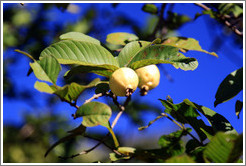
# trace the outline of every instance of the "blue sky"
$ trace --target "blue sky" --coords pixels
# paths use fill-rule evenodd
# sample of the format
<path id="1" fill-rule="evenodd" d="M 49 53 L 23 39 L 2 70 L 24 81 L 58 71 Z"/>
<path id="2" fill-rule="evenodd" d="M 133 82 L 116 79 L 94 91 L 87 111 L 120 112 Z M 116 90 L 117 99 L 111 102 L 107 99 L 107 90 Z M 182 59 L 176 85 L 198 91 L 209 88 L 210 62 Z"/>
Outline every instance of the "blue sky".
<path id="1" fill-rule="evenodd" d="M 224 43 L 222 47 L 216 52 L 220 58 L 217 58 L 207 54 L 195 51 L 190 51 L 184 55 L 197 58 L 199 64 L 198 68 L 193 71 L 183 71 L 167 64 L 158 65 L 161 72 L 161 78 L 160 85 L 149 93 L 147 96 L 141 97 L 139 102 L 143 103 L 147 102 L 155 105 L 160 108 L 164 109 L 158 99 L 165 99 L 167 95 L 171 96 L 175 103 L 180 103 L 186 98 L 198 104 L 203 105 L 217 112 L 225 117 L 240 134 L 243 130 L 243 113 L 242 111 L 238 120 L 235 114 L 235 104 L 236 100 L 243 100 L 243 93 L 241 92 L 233 99 L 214 108 L 213 104 L 215 100 L 216 91 L 220 84 L 227 75 L 233 71 L 243 66 L 243 50 L 236 45 L 233 41 L 232 37 L 222 33 L 223 26 L 214 26 L 218 23 L 207 16 L 201 16 L 196 20 L 186 24 L 176 32 L 178 36 L 189 37 L 198 40 L 203 49 L 212 52 L 211 48 L 216 35 L 221 35 Z M 10 66 L 11 76 L 17 86 L 17 91 L 25 88 L 30 89 L 33 95 L 40 99 L 38 101 L 41 107 L 37 110 L 39 114 L 44 110 L 49 110 L 45 106 L 45 99 L 48 94 L 40 93 L 32 87 L 37 79 L 33 74 L 29 77 L 25 77 L 29 67 L 27 58 L 12 51 L 16 48 L 11 48 L 4 52 L 3 58 L 7 58 L 7 56 L 20 56 L 16 65 Z M 165 119 L 159 120 L 143 132 L 139 132 L 136 127 L 127 121 L 127 116 L 123 115 L 114 129 L 119 132 L 123 130 L 126 131 L 130 128 L 129 135 L 140 136 L 150 136 L 153 132 L 157 138 L 163 134 L 169 133 L 177 127 Z M 3 124 L 20 124 L 23 122 L 22 115 L 25 111 L 35 114 L 29 104 L 17 99 L 8 99 L 4 96 L 3 101 Z M 113 10 L 109 4 L 94 4 L 98 10 L 104 8 L 125 14 L 134 20 L 140 26 L 145 26 L 147 18 L 152 15 L 141 11 L 142 4 L 121 4 Z M 47 13 L 47 18 L 53 17 L 52 21 L 48 24 L 48 28 L 52 28 L 54 23 L 58 23 L 64 26 L 68 23 L 75 23 L 79 18 L 79 16 L 71 13 L 62 13 L 59 9 L 54 9 Z M 174 8 L 175 12 L 187 15 L 193 19 L 197 12 L 201 12 L 200 8 L 192 4 L 176 4 Z M 61 113 L 68 117 L 74 127 L 78 126 L 81 120 L 72 120 L 71 115 L 75 110 L 65 103 L 61 103 L 54 108 L 54 112 Z M 142 114 L 145 120 L 145 124 L 154 119 L 156 115 L 150 114 Z M 165 76 L 163 72 L 163 67 L 171 75 L 174 81 L 170 82 Z M 132 32 L 128 27 L 121 27 L 112 31 L 113 32 L 119 31 Z M 94 94 L 88 93 L 80 98 L 81 103 Z M 90 4 L 80 4 L 81 9 L 80 13 L 81 15 Z M 35 9 L 39 5 L 31 4 L 27 4 L 30 10 Z M 100 126 L 90 130 L 102 129 L 104 131 Z M 139 90 L 133 96 L 139 95 Z M 104 101 L 102 98 L 97 101 Z M 160 133 L 160 128 L 164 130 Z M 206 22 L 210 19 L 210 23 Z"/>

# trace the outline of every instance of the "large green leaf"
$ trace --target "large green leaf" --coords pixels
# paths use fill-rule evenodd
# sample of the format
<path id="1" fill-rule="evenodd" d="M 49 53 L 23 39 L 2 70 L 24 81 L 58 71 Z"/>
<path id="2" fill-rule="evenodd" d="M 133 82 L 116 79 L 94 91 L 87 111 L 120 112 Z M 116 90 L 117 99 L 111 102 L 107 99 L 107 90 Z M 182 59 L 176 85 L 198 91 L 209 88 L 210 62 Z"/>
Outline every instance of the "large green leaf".
<path id="1" fill-rule="evenodd" d="M 187 155 L 182 155 L 180 156 L 175 156 L 170 158 L 165 161 L 165 163 L 195 163 L 195 162 L 192 158 Z"/>
<path id="2" fill-rule="evenodd" d="M 108 128 L 108 122 L 110 118 L 112 113 L 111 108 L 107 105 L 103 103 L 97 102 L 90 102 L 78 107 L 80 108 L 76 111 L 75 115 L 76 119 L 78 117 L 83 117 L 83 119 L 82 123 L 84 126 L 91 127 L 95 126 L 100 125 L 104 126 Z"/>
<path id="3" fill-rule="evenodd" d="M 52 55 L 57 59 L 59 63 L 64 64 L 73 64 L 89 66 L 101 66 L 106 64 L 109 65 L 114 66 L 114 69 L 118 67 L 119 67 L 119 65 L 117 61 L 110 52 L 103 47 L 92 43 L 79 41 L 71 40 L 63 40 L 61 41 L 53 44 L 48 47 L 41 52 L 41 54 L 40 58 L 49 55 L 47 56 Z"/>
<path id="4" fill-rule="evenodd" d="M 160 45 L 162 44 L 157 44 L 155 45 L 150 45 L 143 49 L 139 52 L 133 57 L 128 61 L 127 66 L 134 69 L 138 69 L 138 68 L 152 64 L 158 64 L 162 63 L 171 64 L 175 66 L 176 68 L 180 68 L 184 70 L 194 70 L 197 66 L 198 65 L 193 65 L 197 63 L 195 58 L 188 58 L 182 55 L 178 52 L 178 48 L 170 46 Z"/>
<path id="5" fill-rule="evenodd" d="M 176 47 L 180 49 L 182 50 L 180 51 L 188 51 L 190 50 L 199 51 L 218 57 L 218 55 L 217 54 L 213 52 L 209 52 L 205 50 L 202 49 L 198 41 L 192 38 L 180 37 L 171 37 L 167 38 L 162 44 L 165 45 Z"/>
<path id="6" fill-rule="evenodd" d="M 122 32 L 117 32 L 115 33 L 111 33 L 107 35 L 106 41 L 109 43 L 117 45 L 125 45 L 130 42 L 133 41 L 138 40 L 138 37 L 134 34 Z"/>
<path id="7" fill-rule="evenodd" d="M 100 41 L 94 38 L 79 32 L 70 32 L 63 34 L 59 36 L 60 40 L 75 40 L 79 41 L 92 43 L 98 45 L 100 45 Z"/>
<path id="8" fill-rule="evenodd" d="M 46 151 L 45 156 L 45 157 L 49 154 L 52 149 L 53 149 L 58 145 L 71 139 L 76 137 L 77 136 L 81 135 L 81 136 L 85 133 L 86 129 L 86 127 L 81 124 L 81 125 L 74 129 L 70 131 L 67 132 L 70 133 L 70 134 L 62 138 L 56 142 Z"/>
<path id="9" fill-rule="evenodd" d="M 161 100 L 160 98 L 160 100 L 165 108 L 166 108 L 164 111 L 169 114 L 178 121 L 185 124 L 186 123 L 190 124 L 194 129 L 197 133 L 200 138 L 201 141 L 205 140 L 207 138 L 203 131 L 200 129 L 202 129 L 208 132 L 209 133 L 213 133 L 213 131 L 211 127 L 206 125 L 202 120 L 197 118 L 200 115 L 193 106 L 190 105 L 185 103 L 184 101 L 178 104 L 173 104 L 171 101 L 167 100 Z"/>
<path id="10" fill-rule="evenodd" d="M 219 163 L 235 162 L 238 160 L 242 153 L 243 147 L 243 141 L 242 136 L 233 134 L 228 134 L 220 132 L 218 132 L 207 145 L 204 151 L 203 155 L 205 160 L 212 162 Z"/>
<path id="11" fill-rule="evenodd" d="M 57 79 L 58 75 L 61 70 L 61 67 L 57 60 L 52 55 L 50 56 L 45 55 L 40 61 L 35 61 L 32 63 L 30 63 L 30 65 L 35 75 L 38 79 L 56 84 Z"/>
<path id="12" fill-rule="evenodd" d="M 241 68 L 239 69 L 234 71 L 227 76 L 221 83 L 217 91 L 215 96 L 216 100 L 215 99 L 214 105 L 215 107 L 219 104 L 227 101 L 231 99 L 235 96 L 242 90 L 243 90 L 243 68 Z"/>
<path id="13" fill-rule="evenodd" d="M 127 65 L 131 60 L 139 51 L 143 49 L 150 44 L 150 42 L 144 41 L 134 41 L 129 43 L 122 49 L 117 58 L 120 65 L 120 67 L 127 66 Z"/>
<path id="14" fill-rule="evenodd" d="M 104 76 L 109 78 L 112 74 L 114 71 L 118 69 L 118 67 L 110 65 L 106 65 L 90 66 L 85 66 L 85 65 L 83 66 L 79 65 L 81 66 L 77 66 L 70 69 L 72 70 L 69 70 L 69 71 L 65 73 L 64 77 L 66 78 L 70 78 L 72 76 L 76 74 L 83 73 L 94 73 L 99 75 Z"/>

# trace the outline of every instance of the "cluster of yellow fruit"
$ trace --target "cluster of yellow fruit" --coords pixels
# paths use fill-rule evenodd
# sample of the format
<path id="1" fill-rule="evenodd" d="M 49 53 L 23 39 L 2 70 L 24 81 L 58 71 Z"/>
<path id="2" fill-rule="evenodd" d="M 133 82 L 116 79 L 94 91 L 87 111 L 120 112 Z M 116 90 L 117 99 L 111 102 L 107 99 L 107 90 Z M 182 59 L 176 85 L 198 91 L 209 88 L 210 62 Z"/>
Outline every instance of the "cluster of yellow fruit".
<path id="1" fill-rule="evenodd" d="M 150 65 L 140 68 L 135 71 L 132 69 L 127 67 L 123 67 L 115 71 L 110 78 L 109 83 L 110 88 L 113 93 L 117 96 L 127 96 L 129 92 L 132 93 L 139 87 L 141 90 L 141 95 L 145 95 L 149 92 L 148 91 L 158 86 L 160 79 L 160 74 L 159 70 L 156 65 Z"/>

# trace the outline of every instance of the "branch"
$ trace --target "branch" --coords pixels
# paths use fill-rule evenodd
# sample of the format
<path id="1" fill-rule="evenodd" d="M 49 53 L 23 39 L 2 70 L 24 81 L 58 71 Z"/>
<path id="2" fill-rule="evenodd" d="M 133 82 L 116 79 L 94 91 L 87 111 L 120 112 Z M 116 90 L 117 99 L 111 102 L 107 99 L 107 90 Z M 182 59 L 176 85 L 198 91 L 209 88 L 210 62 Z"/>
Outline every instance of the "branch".
<path id="1" fill-rule="evenodd" d="M 67 159 L 76 157 L 80 155 L 86 154 L 90 152 L 95 149 L 102 144 L 109 148 L 117 154 L 119 155 L 123 155 L 121 153 L 114 149 L 110 147 L 106 144 L 104 143 L 108 138 L 110 135 L 110 133 L 106 133 L 108 134 L 100 140 L 101 139 L 94 139 L 98 141 L 99 141 L 96 145 L 89 149 L 81 151 L 81 152 L 71 156 L 67 157 L 63 157 L 59 156 L 59 158 L 63 159 Z M 123 105 L 123 106 L 119 104 L 119 102 L 117 100 L 117 96 L 115 96 L 112 92 L 108 92 L 104 95 L 110 96 L 113 100 L 116 105 L 117 105 L 120 110 L 120 111 L 115 118 L 111 126 L 112 130 L 114 128 L 123 112 L 124 112 L 125 108 L 128 104 L 131 99 L 131 95 L 128 96 Z M 87 100 L 86 101 L 86 102 L 90 102 L 90 101 L 103 95 L 104 94 L 97 95 L 92 95 L 94 96 Z M 89 136 L 85 136 L 88 138 L 89 138 Z M 92 138 L 91 136 L 90 138 Z"/>
<path id="2" fill-rule="evenodd" d="M 105 94 L 101 93 L 98 93 L 100 94 L 95 94 L 90 98 L 83 103 L 85 104 L 90 102 L 94 99 L 97 99 Z"/>
<path id="3" fill-rule="evenodd" d="M 236 34 L 241 37 L 243 36 L 243 32 L 239 31 L 236 26 L 234 26 L 228 21 L 225 19 L 232 18 L 230 16 L 225 14 L 226 15 L 224 15 L 220 17 L 218 17 L 222 22 Z M 202 8 L 207 11 L 212 9 L 210 9 L 210 8 L 203 4 L 200 3 L 196 3 L 194 4 Z"/>

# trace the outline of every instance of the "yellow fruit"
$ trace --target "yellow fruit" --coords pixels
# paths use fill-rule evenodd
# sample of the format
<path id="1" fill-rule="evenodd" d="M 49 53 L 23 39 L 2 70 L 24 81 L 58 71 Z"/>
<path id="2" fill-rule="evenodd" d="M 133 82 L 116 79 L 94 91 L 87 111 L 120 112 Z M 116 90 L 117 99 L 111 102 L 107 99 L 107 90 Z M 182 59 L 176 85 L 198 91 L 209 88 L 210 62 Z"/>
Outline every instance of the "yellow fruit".
<path id="1" fill-rule="evenodd" d="M 155 65 L 149 65 L 144 67 L 143 67 L 136 70 L 136 72 L 139 78 L 139 82 L 138 86 L 141 90 L 146 92 L 146 93 L 142 93 L 142 95 L 146 95 L 149 90 L 150 90 L 158 86 L 159 85 L 160 77 L 160 73 L 158 67 Z"/>
<path id="2" fill-rule="evenodd" d="M 137 75 L 133 69 L 127 67 L 123 67 L 121 68 L 116 70 L 111 76 L 109 82 L 109 86 L 112 92 L 117 96 L 125 96 L 127 95 L 127 91 L 128 89 L 131 93 L 135 91 L 138 85 L 139 80 Z"/>

